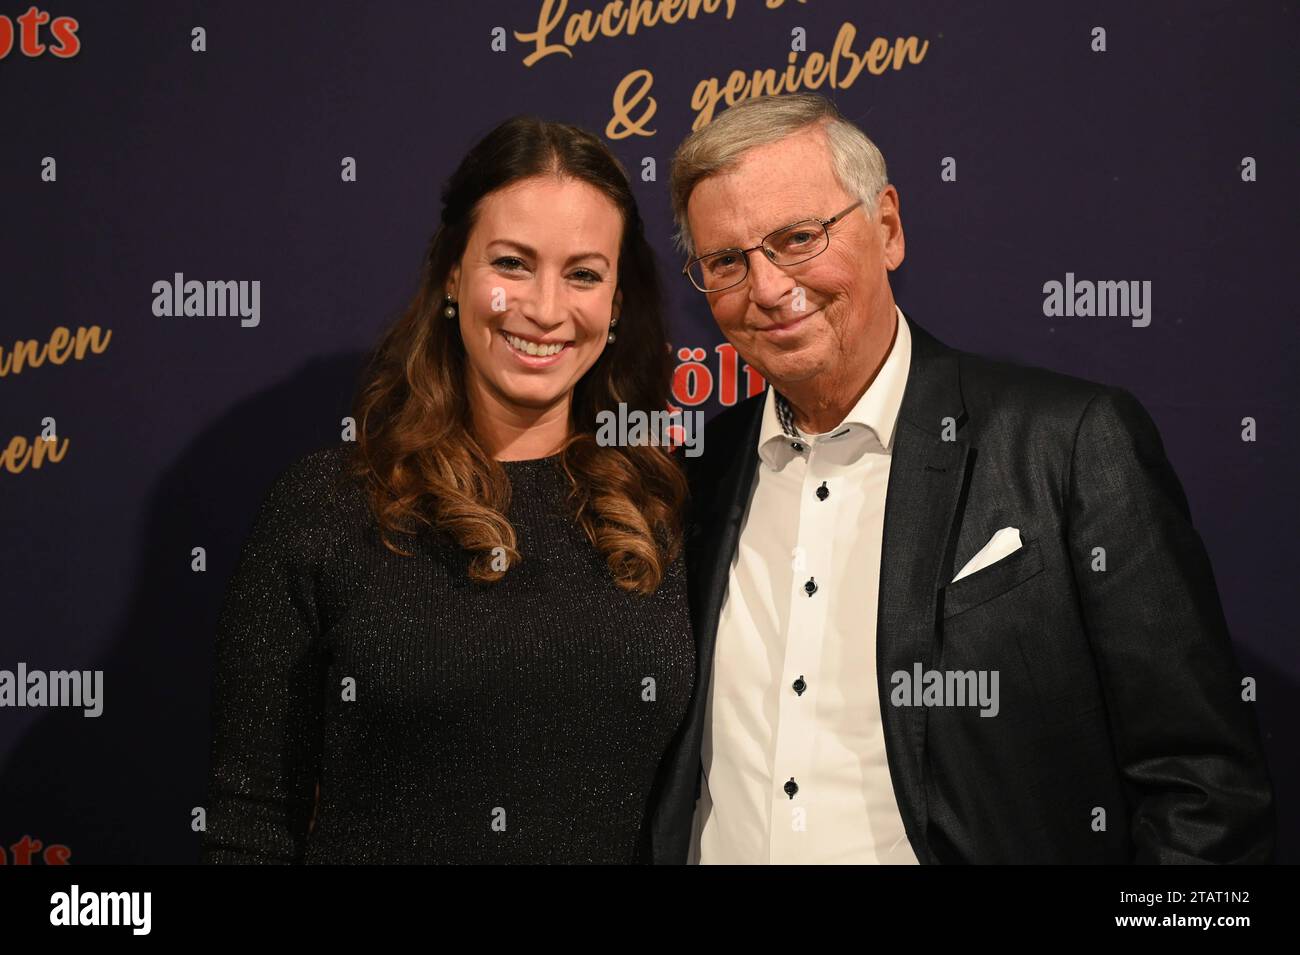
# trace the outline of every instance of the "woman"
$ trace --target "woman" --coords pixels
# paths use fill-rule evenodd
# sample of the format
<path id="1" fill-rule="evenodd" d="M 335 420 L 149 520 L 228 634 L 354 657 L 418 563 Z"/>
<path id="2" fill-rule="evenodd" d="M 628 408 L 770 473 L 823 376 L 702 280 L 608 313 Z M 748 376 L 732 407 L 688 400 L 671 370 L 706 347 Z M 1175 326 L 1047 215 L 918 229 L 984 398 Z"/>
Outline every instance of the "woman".
<path id="1" fill-rule="evenodd" d="M 375 352 L 356 399 L 357 442 L 307 454 L 276 478 L 241 557 L 220 615 L 211 787 L 203 846 L 204 862 L 646 862 L 647 818 L 658 764 L 687 711 L 694 680 L 694 649 L 685 596 L 680 517 L 687 486 L 675 461 L 660 446 L 610 447 L 596 444 L 598 412 L 664 409 L 671 375 L 655 265 L 625 173 L 600 140 L 571 126 L 517 117 L 496 128 L 470 151 L 443 190 L 443 217 L 430 245 L 418 295 Z"/>

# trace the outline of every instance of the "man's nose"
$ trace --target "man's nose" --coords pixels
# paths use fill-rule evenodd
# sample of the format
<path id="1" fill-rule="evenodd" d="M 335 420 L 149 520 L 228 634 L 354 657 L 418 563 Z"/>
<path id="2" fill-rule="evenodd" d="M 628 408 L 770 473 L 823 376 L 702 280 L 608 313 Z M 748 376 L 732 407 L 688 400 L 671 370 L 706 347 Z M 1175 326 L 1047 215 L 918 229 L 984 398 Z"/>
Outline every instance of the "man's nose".
<path id="1" fill-rule="evenodd" d="M 749 276 L 750 298 L 757 305 L 764 308 L 778 308 L 782 298 L 792 289 L 795 284 L 787 272 L 771 262 L 764 250 L 760 248 L 749 254 Z"/>

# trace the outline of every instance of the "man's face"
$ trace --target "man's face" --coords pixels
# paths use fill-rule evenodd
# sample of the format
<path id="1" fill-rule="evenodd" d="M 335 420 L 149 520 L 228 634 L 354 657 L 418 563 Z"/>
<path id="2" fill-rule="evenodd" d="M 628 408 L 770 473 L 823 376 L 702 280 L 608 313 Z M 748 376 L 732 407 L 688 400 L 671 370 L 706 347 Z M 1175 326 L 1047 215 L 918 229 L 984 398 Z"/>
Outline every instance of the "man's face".
<path id="1" fill-rule="evenodd" d="M 857 361 L 871 332 L 890 325 L 893 303 L 887 273 L 902 262 L 904 250 L 896 190 L 888 185 L 877 199 L 874 215 L 863 204 L 831 227 L 829 248 L 807 262 L 784 268 L 772 264 L 760 250 L 749 253 L 748 279 L 735 287 L 705 294 L 719 327 L 743 358 L 778 386 L 805 381 L 821 375 L 839 376 L 845 361 Z M 748 248 L 779 227 L 807 218 L 829 218 L 854 202 L 834 175 L 827 139 L 819 126 L 810 126 L 784 139 L 746 152 L 734 169 L 705 179 L 694 188 L 687 203 L 687 219 L 697 256 L 728 247 Z M 799 312 L 796 288 L 802 288 L 806 308 Z"/>

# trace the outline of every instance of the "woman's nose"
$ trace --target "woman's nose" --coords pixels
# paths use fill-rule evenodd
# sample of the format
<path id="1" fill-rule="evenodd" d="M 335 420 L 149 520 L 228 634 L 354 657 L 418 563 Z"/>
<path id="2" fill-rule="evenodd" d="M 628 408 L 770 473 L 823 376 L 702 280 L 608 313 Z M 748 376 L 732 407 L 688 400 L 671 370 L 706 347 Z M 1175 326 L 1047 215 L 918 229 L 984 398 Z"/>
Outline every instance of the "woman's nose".
<path id="1" fill-rule="evenodd" d="M 530 321 L 542 327 L 552 327 L 558 324 L 561 320 L 557 314 L 559 299 L 559 283 L 557 278 L 541 275 L 517 294 L 516 304 L 523 316 Z"/>

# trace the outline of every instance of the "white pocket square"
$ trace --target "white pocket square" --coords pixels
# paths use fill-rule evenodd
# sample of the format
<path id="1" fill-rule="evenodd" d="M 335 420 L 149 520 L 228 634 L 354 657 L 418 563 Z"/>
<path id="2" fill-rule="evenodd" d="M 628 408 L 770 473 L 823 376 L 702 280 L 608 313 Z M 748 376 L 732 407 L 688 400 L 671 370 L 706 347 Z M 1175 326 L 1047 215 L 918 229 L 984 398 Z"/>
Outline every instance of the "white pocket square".
<path id="1" fill-rule="evenodd" d="M 997 531 L 984 547 L 974 555 L 953 579 L 953 583 L 1000 560 L 1021 548 L 1022 544 L 1018 528 L 1007 527 Z"/>

